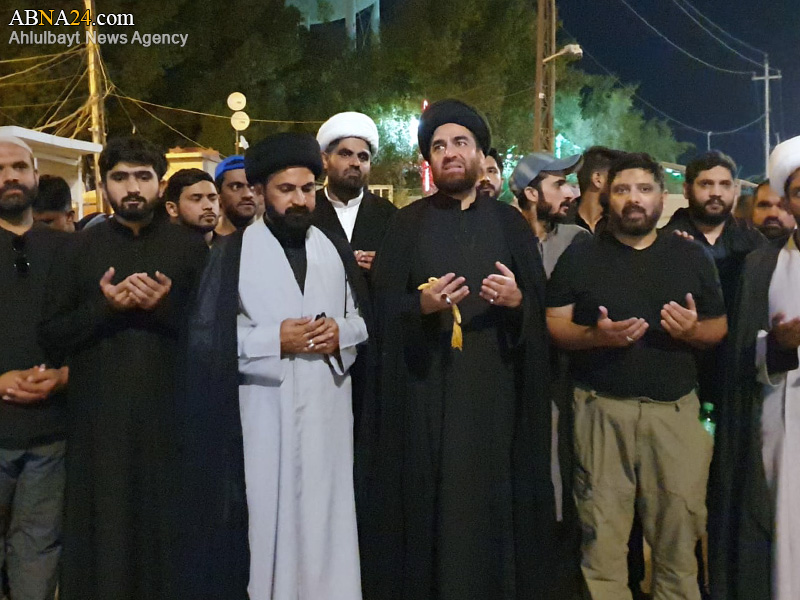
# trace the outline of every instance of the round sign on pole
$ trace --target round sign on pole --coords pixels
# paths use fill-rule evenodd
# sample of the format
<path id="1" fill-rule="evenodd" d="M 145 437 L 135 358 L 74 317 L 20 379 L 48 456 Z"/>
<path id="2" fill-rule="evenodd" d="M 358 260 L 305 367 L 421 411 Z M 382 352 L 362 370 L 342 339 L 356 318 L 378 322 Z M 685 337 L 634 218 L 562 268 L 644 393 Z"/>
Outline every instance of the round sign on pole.
<path id="1" fill-rule="evenodd" d="M 240 92 L 233 92 L 228 96 L 227 100 L 227 104 L 230 109 L 234 111 L 241 111 L 245 107 L 246 103 L 246 97 Z"/>
<path id="2" fill-rule="evenodd" d="M 250 118 L 246 113 L 241 111 L 236 111 L 231 117 L 231 124 L 236 131 L 243 131 L 247 129 L 250 123 Z"/>

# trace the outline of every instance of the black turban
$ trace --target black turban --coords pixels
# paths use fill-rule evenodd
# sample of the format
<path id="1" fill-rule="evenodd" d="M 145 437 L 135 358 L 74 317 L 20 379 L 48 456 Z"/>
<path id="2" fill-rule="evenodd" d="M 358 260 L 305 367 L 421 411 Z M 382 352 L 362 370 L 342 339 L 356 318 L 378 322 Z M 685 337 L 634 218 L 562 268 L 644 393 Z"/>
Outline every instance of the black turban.
<path id="1" fill-rule="evenodd" d="M 249 184 L 265 183 L 272 174 L 291 167 L 307 167 L 317 178 L 322 172 L 322 161 L 319 145 L 313 135 L 288 132 L 272 135 L 257 143 L 245 155 L 245 170 Z"/>
<path id="2" fill-rule="evenodd" d="M 439 126 L 449 123 L 454 123 L 469 129 L 475 137 L 479 148 L 486 154 L 491 147 L 491 134 L 487 122 L 474 108 L 458 100 L 449 99 L 439 101 L 432 104 L 423 112 L 420 118 L 418 130 L 418 142 L 420 150 L 425 160 L 429 160 L 431 140 L 435 131 Z"/>

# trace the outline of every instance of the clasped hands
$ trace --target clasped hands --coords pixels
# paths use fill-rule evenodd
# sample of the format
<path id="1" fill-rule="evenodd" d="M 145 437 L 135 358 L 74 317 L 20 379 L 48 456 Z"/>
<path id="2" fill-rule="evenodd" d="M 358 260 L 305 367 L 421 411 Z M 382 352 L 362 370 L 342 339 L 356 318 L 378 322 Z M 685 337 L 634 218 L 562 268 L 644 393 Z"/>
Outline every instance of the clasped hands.
<path id="1" fill-rule="evenodd" d="M 607 308 L 600 305 L 599 310 L 600 314 L 597 322 L 593 329 L 597 347 L 627 347 L 636 343 L 648 331 L 649 325 L 645 319 L 634 317 L 620 321 L 612 321 L 609 317 Z M 662 306 L 661 315 L 661 326 L 673 339 L 686 341 L 691 338 L 695 331 L 698 323 L 697 309 L 692 294 L 688 293 L 686 297 L 686 308 L 674 300 Z"/>
<path id="2" fill-rule="evenodd" d="M 4 401 L 16 404 L 32 404 L 45 399 L 66 385 L 69 372 L 68 367 L 63 367 L 59 369 L 48 368 L 43 364 L 24 370 L 18 370 L 10 371 L 0 375 L 0 390 Z"/>
<path id="3" fill-rule="evenodd" d="M 280 326 L 281 355 L 298 354 L 333 354 L 339 350 L 339 328 L 335 319 L 327 317 L 316 319 L 309 317 L 305 317 L 297 319 L 285 319 Z"/>
<path id="4" fill-rule="evenodd" d="M 466 279 L 451 272 L 441 277 L 432 285 L 422 290 L 420 296 L 420 306 L 422 314 L 430 314 L 450 309 L 469 295 L 470 291 L 465 284 Z M 522 294 L 517 284 L 514 273 L 498 260 L 495 264 L 500 274 L 491 274 L 482 281 L 480 297 L 493 305 L 514 308 L 520 306 L 522 299 Z"/>
<path id="5" fill-rule="evenodd" d="M 155 274 L 155 280 L 146 273 L 134 273 L 115 285 L 110 283 L 115 273 L 114 267 L 110 267 L 100 280 L 99 285 L 105 297 L 113 309 L 117 311 L 124 311 L 135 308 L 146 310 L 153 310 L 168 294 L 172 285 L 171 279 L 157 270 Z"/>

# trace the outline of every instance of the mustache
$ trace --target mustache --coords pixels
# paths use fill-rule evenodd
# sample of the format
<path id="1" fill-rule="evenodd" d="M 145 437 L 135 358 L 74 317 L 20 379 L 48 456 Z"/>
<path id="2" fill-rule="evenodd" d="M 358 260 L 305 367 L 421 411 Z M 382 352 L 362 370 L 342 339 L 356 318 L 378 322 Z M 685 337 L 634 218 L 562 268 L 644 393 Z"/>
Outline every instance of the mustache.
<path id="1" fill-rule="evenodd" d="M 285 214 L 286 216 L 293 215 L 301 215 L 310 214 L 310 210 L 304 206 L 291 206 L 286 209 Z"/>
<path id="2" fill-rule="evenodd" d="M 0 187 L 0 196 L 4 195 L 6 192 L 14 190 L 24 194 L 29 192 L 31 190 L 23 185 L 19 183 L 10 182 Z"/>
<path id="3" fill-rule="evenodd" d="M 782 224 L 779 218 L 775 217 L 768 217 L 764 220 L 763 225 L 770 225 L 770 224 L 774 225 L 781 226 Z"/>
<path id="4" fill-rule="evenodd" d="M 139 202 L 146 203 L 146 199 L 140 195 L 138 194 L 129 194 L 122 198 L 121 202 L 131 201 L 135 201 Z"/>
<path id="5" fill-rule="evenodd" d="M 646 210 L 642 207 L 637 205 L 629 204 L 623 208 L 622 213 L 623 216 L 629 216 L 634 213 L 639 213 L 645 215 L 647 214 Z"/>

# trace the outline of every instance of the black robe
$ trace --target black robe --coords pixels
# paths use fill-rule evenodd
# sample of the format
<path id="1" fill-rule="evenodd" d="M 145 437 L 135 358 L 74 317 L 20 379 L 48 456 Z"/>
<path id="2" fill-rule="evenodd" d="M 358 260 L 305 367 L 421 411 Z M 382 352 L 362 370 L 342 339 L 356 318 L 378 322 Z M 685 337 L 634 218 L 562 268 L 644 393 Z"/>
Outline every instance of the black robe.
<path id="1" fill-rule="evenodd" d="M 180 600 L 246 600 L 250 565 L 248 537 L 248 515 L 245 485 L 242 428 L 239 409 L 239 376 L 236 320 L 239 308 L 238 291 L 243 229 L 218 240 L 212 248 L 190 316 L 180 364 L 178 415 L 181 431 L 180 471 L 181 495 L 176 519 L 181 531 L 176 567 Z M 367 288 L 352 252 L 345 240 L 329 235 L 341 258 L 359 310 L 367 325 L 368 333 L 372 328 Z M 370 343 L 359 348 L 359 355 L 370 356 Z M 368 382 L 359 386 L 361 393 L 370 394 Z M 359 490 L 357 486 L 355 502 L 359 503 Z M 354 429 L 360 428 L 356 419 Z"/>
<path id="2" fill-rule="evenodd" d="M 60 599 L 65 600 L 165 600 L 178 597 L 169 590 L 173 533 L 169 511 L 175 495 L 174 373 L 181 322 L 208 251 L 201 235 L 163 220 L 155 220 L 137 235 L 117 221 L 112 219 L 76 235 L 51 270 L 39 338 L 43 348 L 65 357 L 71 373 L 67 393 L 67 480 Z M 155 310 L 112 311 L 99 288 L 99 280 L 111 265 L 116 268 L 113 284 L 136 272 L 147 272 L 152 278 L 157 270 L 172 279 L 172 289 Z"/>
<path id="3" fill-rule="evenodd" d="M 533 232 L 518 212 L 508 205 L 479 197 L 467 211 L 461 211 L 458 201 L 439 193 L 399 210 L 377 256 L 373 282 L 380 361 L 378 400 L 366 408 L 361 442 L 366 494 L 359 516 L 364 600 L 410 600 L 568 598 L 568 589 L 579 577 L 578 565 L 557 566 L 551 551 L 555 534 L 555 515 L 550 469 L 551 420 L 548 349 L 544 315 L 545 275 Z M 472 297 L 461 303 L 464 326 L 464 352 L 450 349 L 451 313 L 420 315 L 417 285 L 430 276 L 441 276 L 449 270 L 468 277 Z M 501 260 L 514 271 L 524 299 L 519 309 L 495 307 L 478 298 L 480 279 L 496 271 L 494 260 Z"/>
<path id="4" fill-rule="evenodd" d="M 714 485 L 710 486 L 709 505 L 709 550 L 712 596 L 715 600 L 771 600 L 772 552 L 775 519 L 773 503 L 767 488 L 761 455 L 759 420 L 763 385 L 756 380 L 755 349 L 758 330 L 769 330 L 769 288 L 781 249 L 768 245 L 750 254 L 746 259 L 731 323 L 725 386 L 725 400 L 719 408 L 711 475 Z"/>

